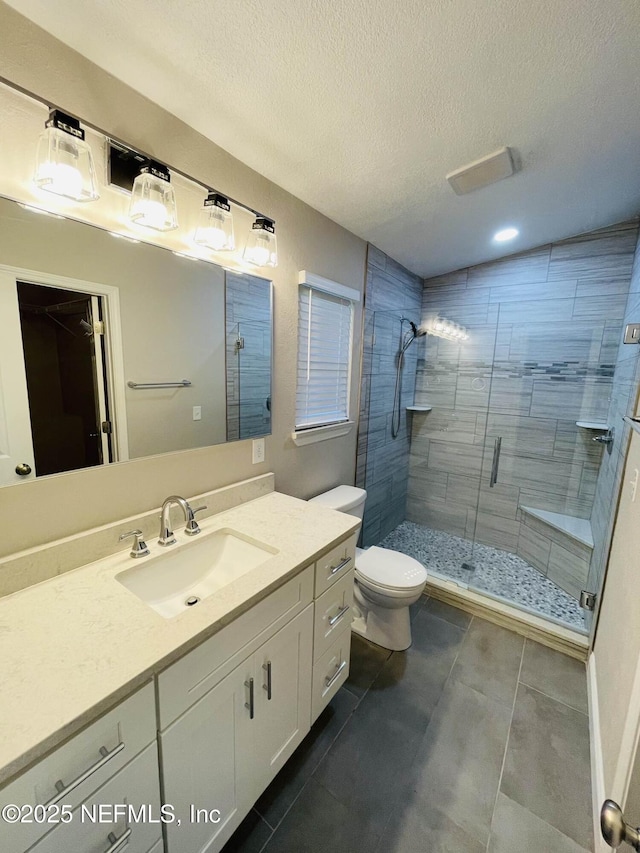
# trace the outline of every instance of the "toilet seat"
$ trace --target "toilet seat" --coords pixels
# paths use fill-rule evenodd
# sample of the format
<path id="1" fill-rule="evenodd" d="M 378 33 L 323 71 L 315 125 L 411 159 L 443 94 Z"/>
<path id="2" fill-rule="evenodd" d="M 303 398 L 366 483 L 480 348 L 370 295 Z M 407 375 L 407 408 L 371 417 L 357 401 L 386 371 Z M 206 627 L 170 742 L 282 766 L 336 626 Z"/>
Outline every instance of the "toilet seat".
<path id="1" fill-rule="evenodd" d="M 426 569 L 415 559 L 399 552 L 374 546 L 364 550 L 357 549 L 355 577 L 364 584 L 387 592 L 394 597 L 403 594 L 410 594 L 423 589 L 427 579 Z"/>

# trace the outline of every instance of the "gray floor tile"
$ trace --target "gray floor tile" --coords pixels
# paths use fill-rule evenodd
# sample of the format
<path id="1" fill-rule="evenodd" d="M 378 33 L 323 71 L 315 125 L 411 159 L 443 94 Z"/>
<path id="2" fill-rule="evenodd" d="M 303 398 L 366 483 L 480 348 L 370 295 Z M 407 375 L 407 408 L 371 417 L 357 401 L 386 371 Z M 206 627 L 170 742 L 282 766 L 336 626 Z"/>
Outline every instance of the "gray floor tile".
<path id="1" fill-rule="evenodd" d="M 364 695 L 378 675 L 384 664 L 392 654 L 390 650 L 384 649 L 370 642 L 357 634 L 352 633 L 350 665 L 350 673 L 345 685 L 346 689 L 359 698 Z"/>
<path id="2" fill-rule="evenodd" d="M 452 679 L 459 681 L 498 701 L 505 703 L 511 708 L 515 697 L 524 642 L 523 638 L 510 631 L 482 620 L 474 618 L 466 634 L 463 644 L 452 673 Z"/>
<path id="3" fill-rule="evenodd" d="M 270 826 L 259 816 L 255 810 L 251 810 L 228 842 L 222 849 L 221 853 L 260 853 L 266 843 L 269 839 L 273 832 Z"/>
<path id="4" fill-rule="evenodd" d="M 585 849 L 555 828 L 504 795 L 499 794 L 492 826 L 488 853 L 542 853 L 547 851 L 555 853 L 586 853 Z"/>
<path id="5" fill-rule="evenodd" d="M 518 690 L 501 788 L 503 793 L 587 849 L 592 849 L 589 736 L 587 716 L 520 683 Z"/>
<path id="6" fill-rule="evenodd" d="M 375 853 L 485 853 L 485 845 L 479 842 L 468 834 L 443 813 L 426 805 L 421 801 L 404 803 L 392 816 L 381 838 Z"/>
<path id="7" fill-rule="evenodd" d="M 404 714 L 392 715 L 382 710 L 380 703 L 369 701 L 370 692 L 354 713 L 346 726 L 311 778 L 322 786 L 346 808 L 355 810 L 364 815 L 377 834 L 381 833 L 388 820 L 391 808 L 400 796 L 421 739 L 422 732 L 403 723 Z"/>
<path id="8" fill-rule="evenodd" d="M 411 776 L 411 789 L 413 799 L 441 812 L 479 843 L 487 844 L 509 730 L 511 711 L 505 704 L 496 701 L 459 682 L 450 681 L 447 685 L 417 753 Z"/>
<path id="9" fill-rule="evenodd" d="M 375 849 L 379 837 L 363 814 L 338 802 L 330 793 L 311 779 L 265 848 L 265 853 L 341 853 L 361 853 Z"/>
<path id="10" fill-rule="evenodd" d="M 520 681 L 555 699 L 573 707 L 586 714 L 588 710 L 586 669 L 584 664 L 561 653 L 543 646 L 531 640 L 526 640 L 523 662 Z"/>
<path id="11" fill-rule="evenodd" d="M 363 701 L 372 714 L 376 714 L 386 719 L 393 719 L 422 735 L 426 729 L 433 711 L 436 707 L 465 637 L 463 630 L 424 611 L 416 617 L 412 626 L 413 644 L 407 651 L 393 654 L 386 663 Z"/>
<path id="12" fill-rule="evenodd" d="M 465 630 L 469 626 L 472 616 L 464 611 L 433 598 L 429 598 L 425 605 L 425 610 L 435 616 L 459 627 Z"/>
<path id="13" fill-rule="evenodd" d="M 340 689 L 316 721 L 302 743 L 259 799 L 255 807 L 258 813 L 274 828 L 278 825 L 347 722 L 358 702 L 357 698 L 344 689 Z"/>
<path id="14" fill-rule="evenodd" d="M 412 627 L 414 642 L 409 650 L 391 655 L 376 680 L 315 772 L 313 777 L 344 805 L 365 812 L 376 830 L 382 832 L 389 817 L 391 805 L 402 795 L 419 744 L 427 727 L 433 710 L 437 705 L 463 639 L 464 631 L 423 611 L 416 618 Z"/>

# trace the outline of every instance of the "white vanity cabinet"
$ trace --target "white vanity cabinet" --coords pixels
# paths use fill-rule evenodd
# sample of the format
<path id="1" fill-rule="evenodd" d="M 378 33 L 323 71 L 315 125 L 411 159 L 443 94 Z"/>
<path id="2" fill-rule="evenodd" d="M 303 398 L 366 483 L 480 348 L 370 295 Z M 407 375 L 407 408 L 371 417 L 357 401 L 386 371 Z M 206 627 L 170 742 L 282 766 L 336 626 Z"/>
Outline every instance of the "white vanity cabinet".
<path id="1" fill-rule="evenodd" d="M 256 606 L 258 613 L 250 611 L 242 617 L 247 632 L 251 623 L 256 631 L 268 613 L 272 616 L 275 605 L 284 612 L 304 608 L 218 681 L 213 674 L 225 670 L 214 654 L 215 638 L 225 647 L 230 641 L 230 635 L 240 637 L 235 622 L 210 639 L 212 656 L 203 656 L 201 647 L 195 650 L 159 676 L 160 719 L 166 716 L 162 697 L 169 695 L 170 684 L 186 687 L 186 693 L 199 694 L 201 683 L 214 682 L 209 690 L 159 733 L 165 803 L 170 803 L 182 818 L 181 825 L 167 825 L 167 853 L 215 853 L 220 850 L 263 791 L 303 739 L 310 727 L 313 620 L 312 590 L 313 567 Z M 234 657 L 240 656 L 273 631 L 272 623 L 253 638 L 243 635 L 244 644 Z M 184 682 L 190 677 L 190 689 Z"/>
<path id="2" fill-rule="evenodd" d="M 312 724 L 349 676 L 351 629 L 357 532 L 329 551 L 315 562 L 315 595 L 314 658 L 312 678 Z"/>
<path id="3" fill-rule="evenodd" d="M 44 837 L 48 840 L 37 844 L 36 851 L 60 850 L 92 853 L 93 847 L 77 846 L 68 840 L 77 828 L 78 820 L 63 824 L 59 822 L 59 810 L 64 807 L 75 812 L 114 777 L 121 777 L 119 789 L 131 803 L 147 803 L 149 795 L 159 799 L 159 776 L 156 743 L 156 721 L 153 683 L 149 683 L 48 755 L 0 791 L 0 807 L 12 804 L 19 805 L 26 820 L 12 824 L 0 820 L 0 850 L 23 853 Z M 144 761 L 151 785 L 140 784 L 142 777 L 138 774 L 121 776 L 151 744 L 152 750 Z M 99 845 L 95 849 L 105 853 L 110 846 L 106 841 L 109 830 L 102 826 Z M 151 846 L 127 848 L 145 853 Z M 46 846 L 55 835 L 54 847 Z"/>
<path id="4" fill-rule="evenodd" d="M 161 811 L 158 768 L 157 744 L 154 742 L 124 768 L 73 811 L 73 818 L 68 824 L 60 825 L 38 842 L 28 853 L 110 853 L 148 853 L 153 849 L 162 849 Z M 115 811 L 117 805 L 121 807 L 120 811 Z"/>
<path id="5" fill-rule="evenodd" d="M 58 804 L 74 815 L 70 823 L 0 823 L 0 852 L 5 853 L 218 853 L 265 789 L 285 764 L 348 675 L 356 534 L 352 534 L 232 620 L 111 710 L 92 722 L 0 790 L 0 806 L 12 803 L 33 808 Z M 122 804 L 147 811 L 138 822 L 130 812 L 109 822 L 91 820 L 92 809 Z"/>

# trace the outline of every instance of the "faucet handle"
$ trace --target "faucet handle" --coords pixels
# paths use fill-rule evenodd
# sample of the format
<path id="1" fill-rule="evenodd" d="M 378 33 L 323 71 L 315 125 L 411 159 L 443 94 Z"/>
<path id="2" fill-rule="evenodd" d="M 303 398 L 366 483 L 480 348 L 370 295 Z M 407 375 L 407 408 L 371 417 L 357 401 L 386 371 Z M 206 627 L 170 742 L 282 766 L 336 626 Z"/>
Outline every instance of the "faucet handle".
<path id="1" fill-rule="evenodd" d="M 188 503 L 188 512 L 187 521 L 185 527 L 185 534 L 191 536 L 196 535 L 201 532 L 201 530 L 195 518 L 195 514 L 208 508 L 206 504 L 196 508 L 192 508 Z"/>
<path id="2" fill-rule="evenodd" d="M 142 530 L 137 529 L 120 535 L 119 542 L 131 537 L 135 537 L 134 543 L 130 552 L 130 556 L 133 558 L 138 558 L 149 554 L 150 551 L 143 537 Z"/>

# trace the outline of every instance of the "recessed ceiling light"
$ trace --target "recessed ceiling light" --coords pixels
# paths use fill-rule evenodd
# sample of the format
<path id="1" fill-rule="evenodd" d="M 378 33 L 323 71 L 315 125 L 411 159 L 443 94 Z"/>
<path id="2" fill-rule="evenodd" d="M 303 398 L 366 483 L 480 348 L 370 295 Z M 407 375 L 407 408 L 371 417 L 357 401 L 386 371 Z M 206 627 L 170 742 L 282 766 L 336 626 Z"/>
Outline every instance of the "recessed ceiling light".
<path id="1" fill-rule="evenodd" d="M 513 227 L 509 227 L 501 230 L 497 232 L 494 236 L 494 241 L 499 242 L 505 242 L 513 239 L 519 234 L 519 230 Z"/>

